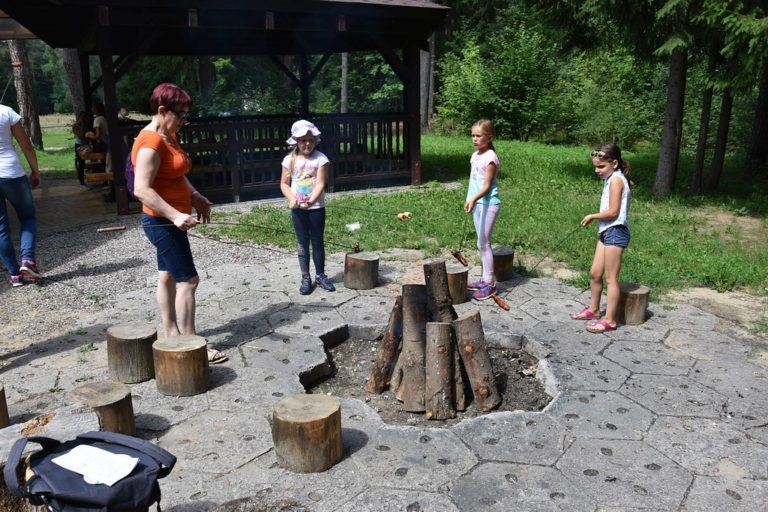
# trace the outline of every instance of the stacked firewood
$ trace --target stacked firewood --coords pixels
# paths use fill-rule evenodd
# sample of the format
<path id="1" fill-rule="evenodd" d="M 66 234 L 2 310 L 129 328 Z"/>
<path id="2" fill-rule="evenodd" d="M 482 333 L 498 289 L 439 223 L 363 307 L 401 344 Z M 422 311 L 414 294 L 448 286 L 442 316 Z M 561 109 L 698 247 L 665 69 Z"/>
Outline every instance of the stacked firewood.
<path id="1" fill-rule="evenodd" d="M 479 310 L 473 310 L 459 317 L 452 306 L 445 261 L 440 259 L 424 261 L 425 284 L 406 284 L 402 286 L 402 294 L 397 296 L 367 384 L 367 390 L 372 393 L 380 393 L 389 388 L 402 403 L 405 411 L 425 413 L 427 419 L 449 419 L 467 408 L 469 400 L 465 391 L 468 379 L 476 407 L 482 411 L 489 411 L 501 403 L 484 337 Z"/>

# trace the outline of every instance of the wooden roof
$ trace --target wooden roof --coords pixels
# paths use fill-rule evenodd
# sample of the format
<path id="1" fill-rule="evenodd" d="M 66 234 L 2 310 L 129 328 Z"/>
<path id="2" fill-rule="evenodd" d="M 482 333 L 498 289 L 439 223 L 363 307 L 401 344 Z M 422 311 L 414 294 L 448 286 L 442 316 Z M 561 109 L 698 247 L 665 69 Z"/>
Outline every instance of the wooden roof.
<path id="1" fill-rule="evenodd" d="M 448 8 L 425 0 L 196 0 L 189 1 L 169 0 L 24 0 L 11 2 L 3 8 L 10 16 L 52 47 L 77 49 L 86 54 L 98 54 L 99 28 L 104 26 L 113 55 L 123 55 L 138 52 L 145 55 L 260 55 L 319 54 L 374 49 L 382 47 L 401 48 L 412 44 L 422 45 L 433 31 L 439 27 Z"/>
<path id="2" fill-rule="evenodd" d="M 30 39 L 35 38 L 35 35 L 33 34 L 2 10 L 0 10 L 0 40 Z"/>

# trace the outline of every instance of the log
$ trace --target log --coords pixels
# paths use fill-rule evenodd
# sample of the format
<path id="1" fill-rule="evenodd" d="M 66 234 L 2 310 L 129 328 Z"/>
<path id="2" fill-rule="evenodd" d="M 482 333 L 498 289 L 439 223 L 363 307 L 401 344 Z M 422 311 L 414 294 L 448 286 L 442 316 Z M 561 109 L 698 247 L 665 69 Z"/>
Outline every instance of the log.
<path id="1" fill-rule="evenodd" d="M 368 252 L 361 252 L 357 253 L 347 253 L 345 257 L 344 284 L 345 288 L 363 290 L 376 288 L 378 280 L 379 256 L 376 254 Z"/>
<path id="2" fill-rule="evenodd" d="M 74 389 L 71 394 L 75 400 L 94 410 L 98 418 L 100 430 L 124 434 L 132 436 L 136 434 L 134 414 L 132 403 L 131 391 L 129 387 L 122 383 L 113 381 L 102 381 L 89 383 Z"/>
<path id="3" fill-rule="evenodd" d="M 119 382 L 128 383 L 138 383 L 154 378 L 155 373 L 153 357 L 152 345 L 157 339 L 157 332 L 154 326 L 147 324 L 126 324 L 113 325 L 107 329 L 107 348 L 109 372 L 112 379 Z"/>
<path id="4" fill-rule="evenodd" d="M 398 295 L 395 300 L 384 335 L 378 349 L 373 367 L 369 376 L 366 389 L 370 393 L 382 393 L 389 383 L 391 378 L 398 352 L 402 339 L 403 324 L 402 301 L 402 296 Z"/>
<path id="5" fill-rule="evenodd" d="M 330 396 L 306 394 L 308 395 L 293 395 L 282 400 L 274 406 L 272 418 L 272 435 L 278 464 L 288 470 L 301 473 L 311 473 L 325 471 L 342 459 L 342 446 L 340 404 L 338 398 Z"/>
<path id="6" fill-rule="evenodd" d="M 479 410 L 485 412 L 497 407 L 501 402 L 501 397 L 498 391 L 492 366 L 486 346 L 479 310 L 473 310 L 466 313 L 453 322 L 458 344 L 458 350 L 465 367 L 470 385 L 472 389 L 476 405 Z"/>
<path id="7" fill-rule="evenodd" d="M 453 376 L 454 360 L 452 337 L 452 328 L 450 323 L 440 322 L 427 322 L 426 327 L 426 384 L 425 391 L 426 419 L 442 420 L 456 417 L 456 410 L 454 404 L 454 380 Z"/>
<path id="8" fill-rule="evenodd" d="M 207 344 L 204 338 L 193 335 L 180 335 L 157 340 L 152 345 L 157 388 L 161 394 L 175 396 L 190 396 L 207 392 L 210 383 L 209 363 L 207 353 Z"/>
<path id="9" fill-rule="evenodd" d="M 390 390 L 398 401 L 403 402 L 403 385 L 402 387 L 403 370 L 402 343 L 400 344 L 401 349 L 398 353 L 389 386 Z"/>
<path id="10" fill-rule="evenodd" d="M 6 397 L 3 384 L 0 384 L 0 428 L 4 428 L 10 425 L 10 420 L 7 405 Z"/>
<path id="11" fill-rule="evenodd" d="M 650 289 L 645 286 L 632 283 L 620 283 L 620 294 L 617 319 L 618 323 L 629 325 L 638 325 L 643 324 L 646 318 Z"/>
<path id="12" fill-rule="evenodd" d="M 451 341 L 454 348 L 453 352 L 454 360 L 453 374 L 454 386 L 454 403 L 457 411 L 465 411 L 467 407 L 467 398 L 465 390 L 466 381 L 464 376 L 465 371 L 462 364 L 460 356 L 456 347 L 458 346 L 455 337 L 455 331 L 451 329 L 452 340 Z"/>
<path id="13" fill-rule="evenodd" d="M 423 266 L 427 291 L 427 322 L 451 322 L 457 317 L 456 313 L 452 306 L 451 296 L 449 291 L 447 273 L 445 261 L 441 259 L 430 259 L 424 261 Z"/>
<path id="14" fill-rule="evenodd" d="M 468 269 L 465 267 L 457 265 L 449 265 L 447 268 L 447 281 L 452 304 L 460 304 L 466 302 L 468 299 L 467 289 L 468 283 Z"/>
<path id="15" fill-rule="evenodd" d="M 427 294 L 425 285 L 417 284 L 406 284 L 402 286 L 403 308 L 403 338 L 401 354 L 402 362 L 402 372 L 401 395 L 403 402 L 403 410 L 411 412 L 423 412 L 425 408 L 424 398 L 425 382 L 425 354 L 426 332 L 426 298 Z"/>
<path id="16" fill-rule="evenodd" d="M 497 281 L 505 281 L 511 279 L 514 275 L 514 248 L 501 245 L 497 245 L 492 248 L 493 255 L 494 269 L 495 276 Z"/>

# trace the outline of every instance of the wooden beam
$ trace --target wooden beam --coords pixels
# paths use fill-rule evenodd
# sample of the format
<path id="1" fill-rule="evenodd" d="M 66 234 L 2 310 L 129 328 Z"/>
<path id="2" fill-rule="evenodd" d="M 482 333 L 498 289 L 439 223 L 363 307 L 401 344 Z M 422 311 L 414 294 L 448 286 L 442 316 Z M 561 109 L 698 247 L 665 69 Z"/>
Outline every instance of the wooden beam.
<path id="1" fill-rule="evenodd" d="M 411 185 L 418 185 L 422 183 L 420 136 L 421 136 L 420 117 L 420 48 L 415 45 L 403 49 L 403 62 L 406 69 L 406 78 L 403 82 L 404 110 L 406 115 L 405 138 L 407 161 L 411 170 Z"/>

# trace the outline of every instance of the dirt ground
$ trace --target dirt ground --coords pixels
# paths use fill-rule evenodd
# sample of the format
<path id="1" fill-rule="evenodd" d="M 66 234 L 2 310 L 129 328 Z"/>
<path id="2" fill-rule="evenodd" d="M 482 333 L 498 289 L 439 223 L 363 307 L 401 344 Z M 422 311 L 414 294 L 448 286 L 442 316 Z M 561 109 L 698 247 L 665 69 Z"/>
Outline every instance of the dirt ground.
<path id="1" fill-rule="evenodd" d="M 311 389 L 311 393 L 325 393 L 344 398 L 356 398 L 365 402 L 378 413 L 386 423 L 394 425 L 408 425 L 422 427 L 447 427 L 466 419 L 484 414 L 472 404 L 464 411 L 458 412 L 456 418 L 448 420 L 427 420 L 424 413 L 412 413 L 403 411 L 402 405 L 389 390 L 381 394 L 369 394 L 365 388 L 368 375 L 373 365 L 379 342 L 368 340 L 349 340 L 329 350 L 336 371 L 333 376 L 321 382 Z M 503 400 L 501 405 L 494 411 L 512 411 L 517 410 L 538 411 L 544 408 L 551 400 L 536 377 L 537 360 L 523 352 L 504 349 L 491 349 L 490 354 L 498 388 Z"/>

